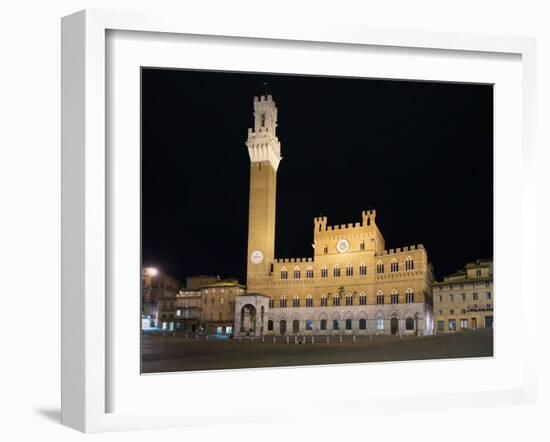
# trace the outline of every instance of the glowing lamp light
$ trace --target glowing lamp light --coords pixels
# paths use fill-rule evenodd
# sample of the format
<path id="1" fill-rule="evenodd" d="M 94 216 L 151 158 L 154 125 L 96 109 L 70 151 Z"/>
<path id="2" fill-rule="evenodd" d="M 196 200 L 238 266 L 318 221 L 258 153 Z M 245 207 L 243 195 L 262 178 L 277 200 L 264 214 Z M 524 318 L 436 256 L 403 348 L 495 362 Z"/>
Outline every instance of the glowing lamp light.
<path id="1" fill-rule="evenodd" d="M 153 276 L 153 277 L 158 275 L 158 269 L 151 267 L 149 268 L 147 268 L 146 271 L 149 276 Z"/>

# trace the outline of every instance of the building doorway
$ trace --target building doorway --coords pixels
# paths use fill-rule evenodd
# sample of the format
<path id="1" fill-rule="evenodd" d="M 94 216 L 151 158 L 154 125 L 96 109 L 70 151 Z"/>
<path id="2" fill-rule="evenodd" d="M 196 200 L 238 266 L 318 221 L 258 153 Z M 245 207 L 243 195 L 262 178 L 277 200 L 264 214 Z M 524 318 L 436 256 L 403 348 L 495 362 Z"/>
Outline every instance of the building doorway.
<path id="1" fill-rule="evenodd" d="M 255 335 L 256 329 L 256 309 L 252 304 L 247 304 L 242 307 L 241 312 L 241 318 L 240 331 L 248 335 Z"/>
<path id="2" fill-rule="evenodd" d="M 477 329 L 477 318 L 471 318 L 471 326 L 473 330 Z"/>
<path id="3" fill-rule="evenodd" d="M 390 331 L 392 335 L 396 335 L 398 332 L 398 318 L 393 317 L 390 321 Z"/>

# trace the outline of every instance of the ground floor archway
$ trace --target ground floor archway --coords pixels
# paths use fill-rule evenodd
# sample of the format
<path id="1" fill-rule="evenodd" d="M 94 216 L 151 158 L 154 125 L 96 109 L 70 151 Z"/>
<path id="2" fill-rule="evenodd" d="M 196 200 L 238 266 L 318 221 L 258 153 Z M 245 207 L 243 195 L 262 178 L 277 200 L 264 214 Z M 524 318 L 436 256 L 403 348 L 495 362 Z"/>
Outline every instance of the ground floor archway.
<path id="1" fill-rule="evenodd" d="M 390 319 L 390 331 L 392 335 L 397 335 L 399 327 L 399 323 L 398 318 L 394 317 Z"/>
<path id="2" fill-rule="evenodd" d="M 257 314 L 256 308 L 250 304 L 245 304 L 241 309 L 241 318 L 240 331 L 248 335 L 255 335 L 256 331 L 257 323 L 256 312 Z"/>

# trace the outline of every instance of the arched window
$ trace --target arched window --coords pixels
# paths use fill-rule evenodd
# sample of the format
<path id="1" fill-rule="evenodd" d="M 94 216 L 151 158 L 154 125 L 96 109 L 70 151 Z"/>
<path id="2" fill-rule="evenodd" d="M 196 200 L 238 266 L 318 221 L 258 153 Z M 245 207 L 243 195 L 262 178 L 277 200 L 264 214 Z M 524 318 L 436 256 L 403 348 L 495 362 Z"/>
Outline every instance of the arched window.
<path id="1" fill-rule="evenodd" d="M 309 266 L 306 271 L 306 278 L 310 279 L 314 277 L 313 267 Z"/>
<path id="2" fill-rule="evenodd" d="M 414 303 L 414 294 L 412 290 L 413 289 L 408 288 L 406 292 L 406 302 L 407 304 Z"/>
<path id="3" fill-rule="evenodd" d="M 280 308 L 285 308 L 287 307 L 287 303 L 286 296 L 284 295 L 280 297 L 280 299 L 279 304 Z"/>
<path id="4" fill-rule="evenodd" d="M 406 319 L 405 324 L 405 329 L 408 330 L 413 330 L 415 329 L 414 324 L 414 319 L 410 317 Z"/>
<path id="5" fill-rule="evenodd" d="M 366 242 L 362 241 L 360 243 L 360 250 L 363 251 L 365 250 L 365 243 Z"/>
<path id="6" fill-rule="evenodd" d="M 365 293 L 363 291 L 360 295 L 359 300 L 359 305 L 367 305 L 367 297 Z"/>
<path id="7" fill-rule="evenodd" d="M 327 328 L 327 321 L 326 319 L 322 319 L 320 322 L 320 330 L 326 330 Z"/>
<path id="8" fill-rule="evenodd" d="M 328 254 L 328 246 L 326 245 L 325 244 L 323 248 L 324 254 Z"/>
<path id="9" fill-rule="evenodd" d="M 407 271 L 414 270 L 414 263 L 413 259 L 409 256 L 406 259 L 405 264 L 405 268 Z"/>
<path id="10" fill-rule="evenodd" d="M 353 267 L 349 262 L 346 267 L 346 276 L 351 277 L 349 276 L 353 276 Z"/>
<path id="11" fill-rule="evenodd" d="M 284 266 L 281 270 L 281 279 L 288 279 L 288 272 L 286 268 Z"/>
<path id="12" fill-rule="evenodd" d="M 286 320 L 281 320 L 279 326 L 280 334 L 283 335 L 286 333 Z"/>
<path id="13" fill-rule="evenodd" d="M 313 329 L 313 320 L 309 319 L 307 320 L 306 321 L 306 331 L 312 331 Z"/>
<path id="14" fill-rule="evenodd" d="M 295 334 L 299 333 L 299 320 L 293 320 L 293 333 Z"/>
<path id="15" fill-rule="evenodd" d="M 333 276 L 336 277 L 340 277 L 340 268 L 338 264 L 336 264 L 333 270 Z"/>
<path id="16" fill-rule="evenodd" d="M 274 300 L 275 299 L 271 298 L 269 300 L 269 308 L 274 308 Z"/>
<path id="17" fill-rule="evenodd" d="M 322 308 L 328 306 L 328 299 L 326 294 L 322 294 L 320 302 Z"/>
<path id="18" fill-rule="evenodd" d="M 397 291 L 394 288 L 391 293 L 391 304 L 397 304 L 399 303 L 399 299 Z"/>
<path id="19" fill-rule="evenodd" d="M 365 264 L 361 264 L 359 267 L 359 272 L 361 276 L 363 276 L 367 275 L 367 266 Z"/>
<path id="20" fill-rule="evenodd" d="M 382 291 L 378 291 L 376 298 L 376 303 L 380 305 L 383 304 L 384 304 L 384 296 Z"/>
<path id="21" fill-rule="evenodd" d="M 313 299 L 311 294 L 308 294 L 306 297 L 306 307 L 313 307 Z"/>
<path id="22" fill-rule="evenodd" d="M 332 299 L 333 303 L 333 306 L 340 306 L 340 298 L 339 294 L 335 294 Z"/>
<path id="23" fill-rule="evenodd" d="M 321 277 L 323 278 L 327 278 L 328 276 L 328 270 L 326 266 L 323 266 L 321 270 Z"/>
<path id="24" fill-rule="evenodd" d="M 347 330 L 352 330 L 352 319 L 346 319 L 345 324 L 346 331 Z"/>
<path id="25" fill-rule="evenodd" d="M 340 325 L 339 323 L 340 321 L 336 319 L 334 319 L 333 322 L 333 330 L 338 330 L 340 329 Z"/>
<path id="26" fill-rule="evenodd" d="M 399 268 L 399 266 L 397 260 L 394 258 L 391 263 L 391 269 L 390 267 L 391 272 L 398 272 Z"/>
<path id="27" fill-rule="evenodd" d="M 297 267 L 295 267 L 294 272 L 294 279 L 300 279 L 301 277 L 301 272 L 299 268 Z"/>
<path id="28" fill-rule="evenodd" d="M 268 332 L 269 331 L 273 331 L 273 322 L 272 320 L 268 320 L 267 325 Z"/>
<path id="29" fill-rule="evenodd" d="M 352 306 L 353 304 L 353 295 L 350 293 L 349 292 L 346 296 L 346 306 Z"/>
<path id="30" fill-rule="evenodd" d="M 292 305 L 294 307 L 300 307 L 300 300 L 298 296 L 299 295 L 294 295 Z"/>
<path id="31" fill-rule="evenodd" d="M 384 272 L 384 265 L 380 260 L 377 264 L 376 268 L 377 274 L 383 274 Z"/>
<path id="32" fill-rule="evenodd" d="M 365 330 L 366 328 L 366 319 L 363 318 L 359 320 L 359 329 L 361 330 Z"/>

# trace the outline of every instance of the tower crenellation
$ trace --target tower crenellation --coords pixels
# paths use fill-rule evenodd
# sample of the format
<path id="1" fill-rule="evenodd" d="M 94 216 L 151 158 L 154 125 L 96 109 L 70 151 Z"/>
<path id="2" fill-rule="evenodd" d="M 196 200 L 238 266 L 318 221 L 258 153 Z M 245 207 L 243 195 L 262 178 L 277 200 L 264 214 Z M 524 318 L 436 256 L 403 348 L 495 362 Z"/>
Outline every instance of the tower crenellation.
<path id="1" fill-rule="evenodd" d="M 250 158 L 251 163 L 269 162 L 276 172 L 282 158 L 281 155 L 280 143 L 276 135 L 277 121 L 277 107 L 270 94 L 266 96 L 254 97 L 254 127 L 248 129 L 248 138 L 246 143 Z"/>
<path id="2" fill-rule="evenodd" d="M 325 231 L 326 231 L 327 225 L 327 218 L 326 216 L 323 216 L 319 217 L 315 217 L 314 220 L 314 231 L 318 232 Z"/>
<path id="3" fill-rule="evenodd" d="M 376 210 L 372 209 L 371 210 L 363 211 L 362 214 L 362 218 L 363 226 L 377 225 L 376 224 L 375 220 L 376 218 Z"/>

